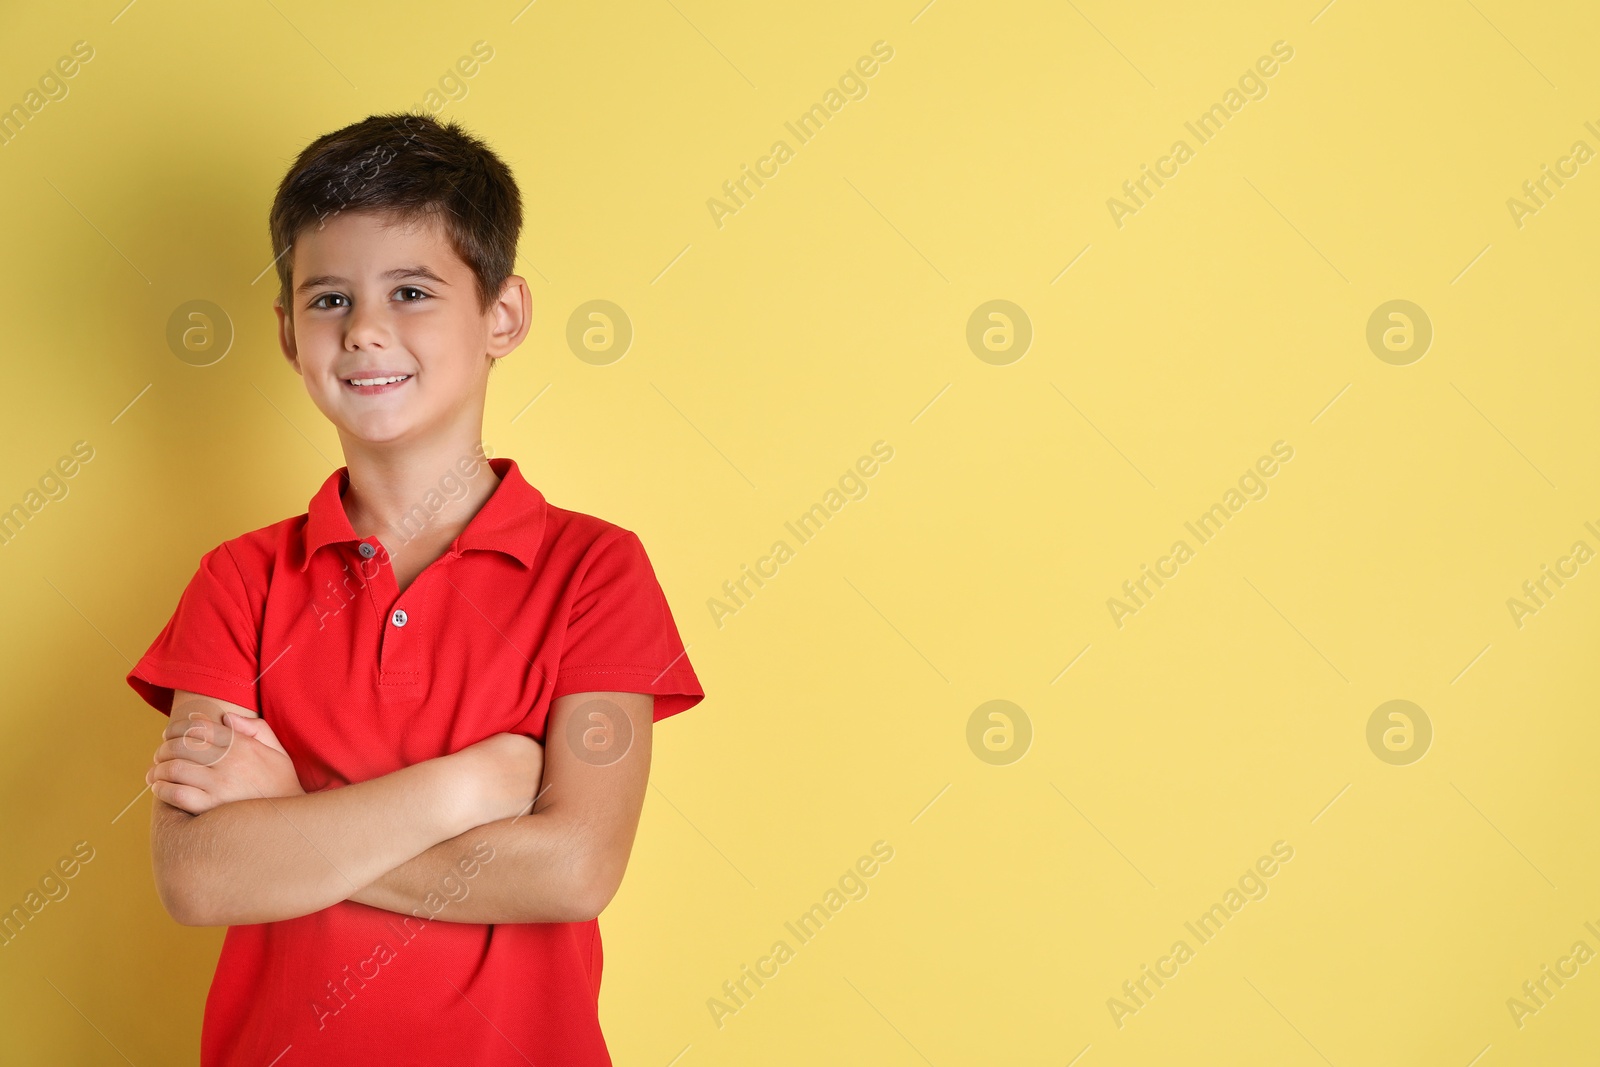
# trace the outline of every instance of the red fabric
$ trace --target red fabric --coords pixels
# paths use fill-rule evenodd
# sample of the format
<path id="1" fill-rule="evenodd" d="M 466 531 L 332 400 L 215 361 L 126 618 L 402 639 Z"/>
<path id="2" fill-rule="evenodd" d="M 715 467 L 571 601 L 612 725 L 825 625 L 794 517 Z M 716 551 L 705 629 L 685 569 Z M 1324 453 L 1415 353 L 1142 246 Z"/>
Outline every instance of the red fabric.
<path id="1" fill-rule="evenodd" d="M 174 688 L 187 690 L 259 710 L 287 749 L 307 792 L 367 780 L 465 747 L 498 732 L 522 732 L 542 741 L 553 698 L 588 690 L 652 693 L 655 721 L 695 706 L 704 696 L 644 548 L 636 534 L 595 517 L 551 506 L 508 457 L 488 460 L 502 481 L 460 535 L 401 595 L 379 538 L 365 538 L 378 552 L 365 560 L 341 503 L 347 468 L 332 473 L 310 502 L 307 513 L 234 538 L 205 553 L 170 620 L 126 680 L 152 706 L 169 715 Z M 201 1067 L 327 1064 L 610 1065 L 597 1011 L 602 959 L 598 922 L 483 925 L 417 919 L 347 901 L 297 919 L 229 928 L 205 1006 Z M 403 627 L 392 624 L 396 607 L 408 615 Z"/>

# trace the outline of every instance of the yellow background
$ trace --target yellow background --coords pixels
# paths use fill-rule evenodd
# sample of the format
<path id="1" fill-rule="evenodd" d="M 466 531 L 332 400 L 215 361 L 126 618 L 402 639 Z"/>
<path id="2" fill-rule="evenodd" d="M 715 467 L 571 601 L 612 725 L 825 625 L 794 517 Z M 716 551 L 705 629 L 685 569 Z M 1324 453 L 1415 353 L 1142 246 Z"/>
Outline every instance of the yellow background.
<path id="1" fill-rule="evenodd" d="M 372 113 L 410 108 L 480 39 L 495 53 L 442 112 L 483 136 L 513 165 L 528 208 L 519 264 L 537 304 L 530 338 L 492 377 L 484 436 L 554 502 L 636 529 L 650 552 L 709 698 L 659 727 L 652 787 L 626 883 L 606 914 L 602 1020 L 618 1064 L 1548 1064 L 1586 1062 L 1600 1045 L 1600 963 L 1590 963 L 1519 1029 L 1505 1002 L 1600 923 L 1600 867 L 1593 841 L 1598 564 L 1592 563 L 1518 629 L 1505 601 L 1600 522 L 1593 303 L 1600 163 L 1591 162 L 1519 229 L 1505 203 L 1600 122 L 1596 11 L 1583 3 L 1027 4 L 562 4 L 111 3 L 8 6 L 0 39 L 0 105 L 16 101 L 79 39 L 96 55 L 0 154 L 6 323 L 0 506 L 10 507 L 79 439 L 95 456 L 1 553 L 5 838 L 0 903 L 9 909 L 79 839 L 97 856 L 0 956 L 0 1023 L 7 1062 L 191 1064 L 221 931 L 176 926 L 152 891 L 146 794 L 131 806 L 163 722 L 123 682 L 209 547 L 300 511 L 340 458 L 337 440 L 274 345 L 266 213 L 283 170 L 309 140 Z M 1124 627 L 1105 603 L 1280 439 L 1295 458 Z M 1108 1001 L 1280 839 L 1295 856 L 1137 1015 L 1113 1023 Z M 881 438 L 895 456 L 737 615 L 716 626 L 706 605 Z M 734 1016 L 715 1026 L 706 1005 L 880 839 L 895 857 Z M 195 368 L 166 347 L 168 315 L 196 298 L 221 305 L 238 333 L 225 359 Z M 593 367 L 566 347 L 567 316 L 591 298 L 617 302 L 636 330 L 624 359 Z M 1436 335 L 1422 360 L 1395 367 L 1367 348 L 1367 318 L 1393 298 L 1422 306 Z M 1421 761 L 1394 767 L 1367 748 L 1367 718 L 1391 698 L 1423 707 L 1435 734 Z M 1035 336 L 1021 360 L 991 366 L 966 346 L 967 319 L 992 298 L 1024 308 Z M 1023 708 L 1034 736 L 1022 760 L 991 766 L 967 746 L 972 711 L 997 698 Z M 1295 53 L 1209 145 L 1183 130 L 1280 39 Z M 809 145 L 784 130 L 881 39 L 895 53 Z M 1183 136 L 1197 155 L 1120 229 L 1105 202 Z M 705 202 L 782 137 L 796 156 L 719 229 Z"/>

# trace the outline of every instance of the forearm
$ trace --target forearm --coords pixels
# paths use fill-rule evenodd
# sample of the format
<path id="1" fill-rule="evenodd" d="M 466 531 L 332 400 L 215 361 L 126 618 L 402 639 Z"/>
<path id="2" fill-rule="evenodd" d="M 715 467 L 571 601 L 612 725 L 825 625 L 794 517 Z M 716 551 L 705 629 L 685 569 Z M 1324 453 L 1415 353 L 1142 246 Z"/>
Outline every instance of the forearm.
<path id="1" fill-rule="evenodd" d="M 589 863 L 583 841 L 551 811 L 535 811 L 528 815 L 487 823 L 431 847 L 348 896 L 350 900 L 402 914 L 466 923 L 576 922 L 593 919 L 610 895 L 600 898 L 602 888 Z"/>
<path id="2" fill-rule="evenodd" d="M 435 760 L 368 781 L 311 794 L 244 800 L 223 804 L 196 816 L 157 800 L 152 842 L 158 887 L 169 912 L 186 925 L 242 925 L 293 918 L 326 908 L 433 846 L 462 833 L 473 825 Z"/>

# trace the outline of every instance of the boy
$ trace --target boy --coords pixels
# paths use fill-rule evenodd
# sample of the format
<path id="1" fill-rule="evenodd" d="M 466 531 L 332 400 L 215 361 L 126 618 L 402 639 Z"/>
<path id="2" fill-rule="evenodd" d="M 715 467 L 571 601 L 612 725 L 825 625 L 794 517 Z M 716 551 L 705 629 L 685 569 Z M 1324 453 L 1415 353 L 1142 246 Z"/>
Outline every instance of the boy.
<path id="1" fill-rule="evenodd" d="M 617 891 L 634 838 L 647 782 L 653 722 L 696 705 L 704 697 L 642 543 L 626 528 L 548 504 L 509 458 L 487 458 L 480 438 L 488 372 L 529 330 L 530 290 L 512 271 L 522 219 L 519 190 L 502 160 L 455 124 L 403 114 L 376 115 L 312 142 L 281 182 L 269 217 L 280 281 L 279 344 L 318 408 L 337 428 L 347 465 L 327 477 L 303 514 L 227 541 L 206 553 L 166 626 L 126 679 L 142 698 L 171 717 L 151 770 L 153 865 L 162 903 L 180 924 L 229 926 L 205 1007 L 201 1065 L 440 1064 L 610 1064 L 596 1013 L 603 958 L 596 917 Z"/>

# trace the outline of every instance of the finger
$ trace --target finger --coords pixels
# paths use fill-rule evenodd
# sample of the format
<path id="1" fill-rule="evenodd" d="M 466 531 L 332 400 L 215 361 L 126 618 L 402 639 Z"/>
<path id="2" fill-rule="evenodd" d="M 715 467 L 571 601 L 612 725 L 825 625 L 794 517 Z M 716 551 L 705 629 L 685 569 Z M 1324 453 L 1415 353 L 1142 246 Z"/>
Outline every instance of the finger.
<path id="1" fill-rule="evenodd" d="M 150 772 L 152 784 L 159 781 L 205 788 L 215 780 L 209 768 L 185 759 L 176 759 L 158 763 Z"/>
<path id="2" fill-rule="evenodd" d="M 231 712 L 225 717 L 230 724 L 235 724 L 240 731 L 266 743 L 277 743 L 277 737 L 271 726 L 264 718 L 241 715 Z"/>
<path id="3" fill-rule="evenodd" d="M 164 741 L 155 751 L 154 759 L 157 763 L 176 760 L 208 765 L 218 762 L 227 752 L 226 748 L 210 744 L 193 744 L 188 739 L 180 737 Z"/>
<path id="4" fill-rule="evenodd" d="M 216 721 L 198 712 L 191 712 L 187 714 L 173 714 L 164 729 L 164 736 L 169 737 L 179 736 L 185 731 L 200 725 L 214 722 Z"/>
<path id="5" fill-rule="evenodd" d="M 207 743 L 226 749 L 232 742 L 232 731 L 222 723 L 208 718 L 198 717 L 190 728 L 182 733 L 182 738 L 196 744 Z"/>
<path id="6" fill-rule="evenodd" d="M 237 733 L 248 736 L 281 753 L 286 753 L 280 741 L 264 718 L 247 716 L 231 711 L 224 714 L 224 722 Z"/>
<path id="7" fill-rule="evenodd" d="M 183 736 L 187 732 L 195 730 L 203 730 L 202 723 L 210 721 L 202 718 L 196 719 L 174 717 L 165 727 L 162 735 L 163 739 L 170 739 Z"/>
<path id="8" fill-rule="evenodd" d="M 158 780 L 151 785 L 152 794 L 164 803 L 193 815 L 198 815 L 216 806 L 211 797 L 203 790 L 191 786 L 181 785 Z"/>
<path id="9" fill-rule="evenodd" d="M 180 719 L 168 724 L 163 734 L 164 739 L 182 741 L 196 747 L 206 744 L 214 744 L 225 748 L 231 741 L 231 730 L 210 719 L 198 715 L 186 720 Z"/>

